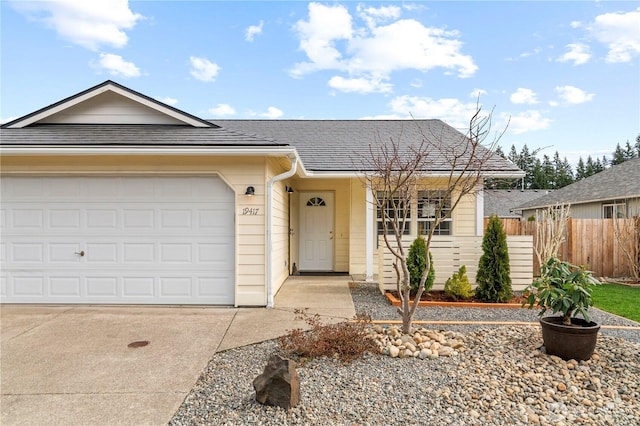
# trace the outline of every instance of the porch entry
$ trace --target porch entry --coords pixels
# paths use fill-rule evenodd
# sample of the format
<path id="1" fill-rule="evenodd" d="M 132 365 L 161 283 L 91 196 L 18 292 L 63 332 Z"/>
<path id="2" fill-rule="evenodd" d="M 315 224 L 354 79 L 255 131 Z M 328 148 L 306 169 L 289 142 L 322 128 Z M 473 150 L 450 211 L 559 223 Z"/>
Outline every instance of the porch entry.
<path id="1" fill-rule="evenodd" d="M 334 193 L 327 191 L 300 192 L 300 216 L 299 267 L 300 271 L 333 271 L 334 233 Z"/>

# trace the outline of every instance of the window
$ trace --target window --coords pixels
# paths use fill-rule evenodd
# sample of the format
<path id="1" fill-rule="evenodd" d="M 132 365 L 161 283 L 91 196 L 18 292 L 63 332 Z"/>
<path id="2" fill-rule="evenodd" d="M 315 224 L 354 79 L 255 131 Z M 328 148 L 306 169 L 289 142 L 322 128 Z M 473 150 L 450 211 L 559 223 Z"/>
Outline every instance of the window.
<path id="1" fill-rule="evenodd" d="M 616 218 L 626 218 L 626 203 L 617 203 L 615 204 L 603 204 L 603 218 L 607 219 Z"/>
<path id="2" fill-rule="evenodd" d="M 397 210 L 400 221 L 404 218 L 406 212 L 406 221 L 404 224 L 404 235 L 408 235 L 410 232 L 410 211 L 406 211 L 406 207 L 404 201 L 398 198 L 387 199 L 385 205 L 385 216 L 391 219 L 395 218 L 396 210 Z M 381 209 L 377 207 L 377 231 L 378 235 L 383 235 L 383 221 Z M 390 220 L 387 226 L 387 234 L 393 234 L 393 227 Z M 378 191 L 377 198 L 381 203 L 384 198 L 384 193 Z M 400 222 L 398 226 L 402 226 L 402 222 Z"/>
<path id="3" fill-rule="evenodd" d="M 418 234 L 423 235 L 428 234 L 437 217 L 441 220 L 434 231 L 434 235 L 452 235 L 451 205 L 451 198 L 447 191 L 439 190 L 428 190 L 426 191 L 418 191 L 417 214 Z"/>
<path id="4" fill-rule="evenodd" d="M 326 205 L 325 201 L 321 198 L 317 197 L 313 197 L 307 201 L 306 205 L 312 207 L 316 207 L 321 206 L 319 207 L 326 206 Z"/>

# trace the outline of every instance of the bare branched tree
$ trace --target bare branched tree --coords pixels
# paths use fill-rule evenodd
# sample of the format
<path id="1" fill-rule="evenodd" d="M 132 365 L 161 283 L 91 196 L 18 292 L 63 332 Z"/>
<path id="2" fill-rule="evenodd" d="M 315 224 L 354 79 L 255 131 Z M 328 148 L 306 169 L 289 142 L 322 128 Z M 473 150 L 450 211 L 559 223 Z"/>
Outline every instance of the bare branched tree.
<path id="1" fill-rule="evenodd" d="M 629 271 L 632 277 L 636 280 L 640 280 L 640 212 L 636 211 L 631 213 L 629 218 L 613 219 L 614 229 L 614 238 L 619 249 L 623 254 L 629 265 Z"/>
<path id="2" fill-rule="evenodd" d="M 381 219 L 381 227 L 385 245 L 394 258 L 393 265 L 396 276 L 396 289 L 402 303 L 397 311 L 402 318 L 404 333 L 410 333 L 413 316 L 423 292 L 431 265 L 428 254 L 435 231 L 442 222 L 449 218 L 464 198 L 482 189 L 483 176 L 500 160 L 494 152 L 504 131 L 498 134 L 487 145 L 487 141 L 491 128 L 492 111 L 483 115 L 479 102 L 475 112 L 469 123 L 469 127 L 465 135 L 447 126 L 430 126 L 428 130 L 421 128 L 418 121 L 407 122 L 407 126 L 418 126 L 419 140 L 404 140 L 402 133 L 397 139 L 381 140 L 379 135 L 375 143 L 369 145 L 369 153 L 359 155 L 359 167 L 366 185 L 371 189 L 375 206 Z M 413 301 L 411 302 L 410 275 L 407 264 L 408 250 L 403 246 L 402 237 L 409 232 L 411 206 L 416 201 L 419 190 L 437 190 L 441 199 L 451 201 L 433 204 L 432 220 L 424 237 L 426 244 L 426 265 Z M 437 132 L 432 129 L 438 127 Z"/>
<path id="3" fill-rule="evenodd" d="M 539 265 L 543 265 L 552 257 L 558 257 L 558 253 L 561 245 L 566 239 L 566 229 L 567 223 L 570 213 L 570 204 L 558 204 L 544 209 L 537 210 L 535 215 L 536 235 L 535 244 L 534 248 Z"/>

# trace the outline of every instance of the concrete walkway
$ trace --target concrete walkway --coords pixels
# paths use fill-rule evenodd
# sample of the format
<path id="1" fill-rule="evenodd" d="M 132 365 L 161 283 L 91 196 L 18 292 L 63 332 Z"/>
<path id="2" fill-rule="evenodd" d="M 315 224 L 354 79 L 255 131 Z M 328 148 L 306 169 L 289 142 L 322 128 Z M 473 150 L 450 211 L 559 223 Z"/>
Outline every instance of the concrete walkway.
<path id="1" fill-rule="evenodd" d="M 309 314 L 320 314 L 325 322 L 337 322 L 352 318 L 355 313 L 348 287 L 349 277 L 291 277 L 276 296 L 274 309 L 255 308 L 103 306 L 60 306 L 4 305 L 0 307 L 0 425 L 92 425 L 120 424 L 141 425 L 166 424 L 180 405 L 215 352 L 275 338 L 293 328 L 304 327 L 304 323 L 295 319 L 295 308 L 308 308 Z M 146 346 L 132 348 L 127 345 L 134 342 L 149 342 Z"/>

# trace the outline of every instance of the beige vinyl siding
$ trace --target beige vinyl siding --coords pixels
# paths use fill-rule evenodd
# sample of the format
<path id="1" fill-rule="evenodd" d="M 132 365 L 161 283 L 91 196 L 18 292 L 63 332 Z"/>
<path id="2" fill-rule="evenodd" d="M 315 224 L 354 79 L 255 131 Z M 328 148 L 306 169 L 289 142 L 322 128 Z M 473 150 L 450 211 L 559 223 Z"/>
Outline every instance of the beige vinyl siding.
<path id="1" fill-rule="evenodd" d="M 453 218 L 453 235 L 460 236 L 472 236 L 476 235 L 476 194 L 468 194 L 461 199 L 457 207 L 452 214 Z M 454 198 L 458 195 L 454 194 Z"/>
<path id="2" fill-rule="evenodd" d="M 272 274 L 272 280 L 274 293 L 275 295 L 289 275 L 288 261 L 289 247 L 288 222 L 289 213 L 288 200 L 289 195 L 285 192 L 285 183 L 282 181 L 274 183 L 272 193 L 272 250 L 271 254 Z M 267 163 L 267 181 L 273 177 L 287 170 L 280 165 L 276 159 L 270 159 Z"/>
<path id="3" fill-rule="evenodd" d="M 172 125 L 185 123 L 181 121 L 159 112 L 149 107 L 133 101 L 113 92 L 105 92 L 74 106 L 67 108 L 62 111 L 40 120 L 39 123 L 48 124 L 98 124 L 102 123 L 109 124 L 167 124 Z"/>
<path id="4" fill-rule="evenodd" d="M 366 231 L 366 188 L 360 180 L 356 179 L 352 179 L 350 183 L 351 187 L 351 206 L 350 223 L 351 231 L 349 245 L 349 273 L 358 276 L 366 277 L 366 232 L 373 232 L 373 230 Z M 377 250 L 375 255 L 377 258 Z"/>
<path id="5" fill-rule="evenodd" d="M 196 156 L 163 156 L 159 155 L 139 156 L 79 156 L 3 156 L 1 161 L 2 173 L 55 174 L 140 174 L 216 174 L 229 184 L 236 193 L 236 285 L 235 304 L 241 306 L 266 306 L 265 254 L 266 234 L 265 230 L 266 210 L 265 195 L 266 169 L 265 159 L 261 157 L 212 157 L 200 155 Z M 243 215 L 243 208 L 258 208 L 258 215 Z M 254 186 L 256 195 L 252 197 L 244 196 L 247 186 Z"/>

